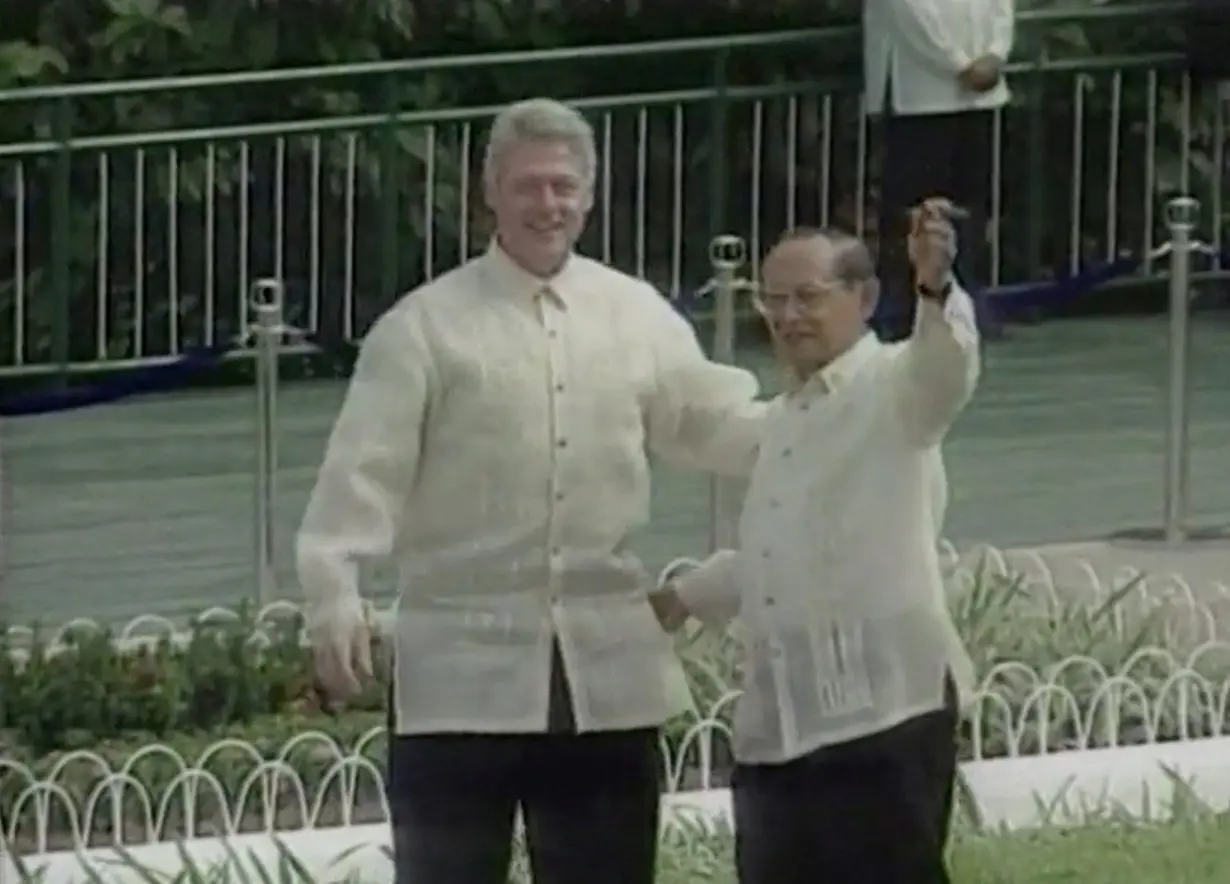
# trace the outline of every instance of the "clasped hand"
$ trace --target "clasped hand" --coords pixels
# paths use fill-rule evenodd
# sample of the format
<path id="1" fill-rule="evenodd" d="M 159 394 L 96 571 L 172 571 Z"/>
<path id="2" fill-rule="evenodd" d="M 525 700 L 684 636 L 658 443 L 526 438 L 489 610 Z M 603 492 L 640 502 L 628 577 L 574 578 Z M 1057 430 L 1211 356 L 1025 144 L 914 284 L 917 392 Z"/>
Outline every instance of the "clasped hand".
<path id="1" fill-rule="evenodd" d="M 649 594 L 649 602 L 663 630 L 669 633 L 677 632 L 686 622 L 690 616 L 690 612 L 686 609 L 675 588 L 674 581 L 670 581 Z"/>
<path id="2" fill-rule="evenodd" d="M 969 216 L 966 212 L 945 198 L 931 198 L 910 211 L 910 231 L 907 243 L 907 251 L 918 284 L 932 290 L 940 290 L 951 281 L 953 268 L 957 253 L 957 237 L 955 222 Z"/>
<path id="3" fill-rule="evenodd" d="M 980 94 L 990 91 L 999 83 L 1002 75 L 1002 61 L 995 56 L 988 55 L 979 58 L 958 74 L 958 82 L 965 89 L 971 92 Z"/>

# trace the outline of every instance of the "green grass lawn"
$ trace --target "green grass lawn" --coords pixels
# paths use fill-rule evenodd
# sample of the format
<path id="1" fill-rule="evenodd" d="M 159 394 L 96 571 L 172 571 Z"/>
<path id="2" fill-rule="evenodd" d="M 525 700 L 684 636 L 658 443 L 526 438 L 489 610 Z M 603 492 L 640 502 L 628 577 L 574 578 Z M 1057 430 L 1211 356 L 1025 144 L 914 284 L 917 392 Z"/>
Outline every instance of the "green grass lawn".
<path id="1" fill-rule="evenodd" d="M 1230 813 L 1204 812 L 1185 816 L 1186 821 L 1162 825 L 1104 822 L 1064 829 L 1052 827 L 1024 833 L 976 834 L 961 831 L 955 835 L 950 865 L 954 884 L 1228 884 L 1230 880 Z M 256 874 L 228 866 L 198 867 L 187 856 L 181 873 L 173 876 L 144 868 L 130 856 L 119 861 L 132 880 L 153 884 L 361 884 L 380 884 L 390 878 L 311 872 L 280 842 L 280 859 Z M 733 864 L 733 839 L 729 831 L 715 832 L 688 824 L 668 829 L 661 850 L 657 884 L 737 884 Z M 518 849 L 509 884 L 530 884 L 524 852 Z M 40 872 L 19 866 L 16 884 L 39 884 Z M 80 884 L 101 884 L 101 880 L 84 875 Z M 891 831 L 883 833 L 886 840 L 895 837 Z"/>
<path id="2" fill-rule="evenodd" d="M 964 836 L 954 846 L 951 865 L 955 884 L 1160 884 L 1225 884 L 1230 881 L 1230 815 L 1216 818 L 1167 826 L 1097 825 L 1066 830 L 1048 830 L 992 836 Z"/>
<path id="3" fill-rule="evenodd" d="M 1230 880 L 1230 814 L 1208 815 L 1190 821 L 1168 825 L 1096 824 L 1068 829 L 1051 828 L 1028 833 L 962 834 L 955 837 L 950 865 L 954 884 L 1228 884 Z M 660 884 L 735 883 L 732 839 L 728 834 L 704 835 L 689 830 L 686 834 L 669 834 L 661 856 Z"/>

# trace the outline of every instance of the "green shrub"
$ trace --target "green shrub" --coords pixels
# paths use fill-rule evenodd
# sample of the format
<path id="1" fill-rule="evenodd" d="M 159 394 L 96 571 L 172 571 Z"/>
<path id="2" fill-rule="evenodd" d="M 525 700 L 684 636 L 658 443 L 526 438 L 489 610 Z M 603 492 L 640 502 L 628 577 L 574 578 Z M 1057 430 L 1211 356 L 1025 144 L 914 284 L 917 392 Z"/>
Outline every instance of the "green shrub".
<path id="1" fill-rule="evenodd" d="M 156 823 L 159 838 L 184 832 L 183 798 L 171 788 L 186 768 L 208 769 L 222 795 L 203 787 L 196 802 L 196 833 L 223 830 L 227 812 L 244 803 L 243 819 L 230 821 L 242 831 L 270 826 L 261 799 L 252 797 L 252 779 L 267 760 L 283 761 L 296 775 L 268 788 L 277 828 L 299 827 L 311 815 L 318 824 L 336 823 L 350 812 L 369 822 L 383 814 L 377 776 L 360 774 L 359 795 L 344 798 L 335 779 L 339 759 L 357 755 L 383 770 L 386 678 L 380 678 L 342 715 L 322 707 L 297 620 L 255 623 L 247 611 L 231 623 L 196 623 L 184 638 L 121 651 L 106 633 L 76 628 L 54 654 L 37 638 L 26 663 L 0 653 L 0 749 L 6 759 L 24 766 L 34 781 L 56 781 L 73 812 L 51 802 L 52 843 L 69 847 L 73 830 L 88 825 L 96 838 L 115 831 L 112 799 L 98 800 L 91 819 L 80 818 L 108 775 L 125 768 L 156 804 L 169 795 L 170 816 Z M 1201 634 L 1174 628 L 1187 608 L 1142 600 L 1138 584 L 1128 584 L 1103 597 L 1045 586 L 984 568 L 951 576 L 951 611 L 992 700 L 972 709 L 962 733 L 961 752 L 965 758 L 1208 736 L 1230 728 L 1220 696 L 1230 682 L 1230 657 Z M 702 632 L 681 636 L 679 648 L 700 713 L 667 723 L 672 765 L 665 786 L 684 789 L 719 784 L 732 759 L 721 728 L 729 726 L 740 656 L 735 637 Z M 15 809 L 30 779 L 0 768 L 0 809 L 0 817 L 20 816 L 20 831 L 34 832 L 31 803 Z M 150 829 L 141 804 L 131 793 L 120 815 L 131 838 Z M 377 672 L 387 672 L 387 650 L 376 642 Z M 309 806 L 321 800 L 320 808 L 296 809 L 300 787 Z M 1197 659 L 1188 655 L 1201 644 L 1209 650 Z M 151 742 L 167 748 L 149 752 Z"/>
<path id="2" fill-rule="evenodd" d="M 1156 602 L 1141 604 L 1138 583 L 1127 583 L 1105 598 L 1039 585 L 1016 575 L 1004 575 L 986 568 L 954 574 L 950 588 L 952 616 L 986 686 L 1004 705 L 984 704 L 979 712 L 983 756 L 1038 749 L 1044 734 L 1050 747 L 1203 736 L 1217 732 L 1225 712 L 1213 697 L 1230 679 L 1230 655 L 1211 649 L 1188 667 L 1188 655 L 1210 637 L 1175 629 L 1175 619 L 1189 609 Z M 255 622 L 245 607 L 233 621 L 194 623 L 184 637 L 121 651 L 108 632 L 83 628 L 71 629 L 54 655 L 37 631 L 25 663 L 10 653 L 0 654 L 0 731 L 30 757 L 117 741 L 165 740 L 174 735 L 211 735 L 236 726 L 262 725 L 270 717 L 313 715 L 324 711 L 297 618 Z M 715 717 L 729 724 L 730 694 L 738 679 L 739 649 L 735 637 L 701 632 L 680 637 L 679 647 L 702 721 Z M 378 637 L 373 645 L 378 679 L 348 707 L 355 712 L 380 712 L 387 694 L 387 650 Z M 676 745 L 698 722 L 693 716 L 672 722 L 668 732 Z M 0 651 L 18 650 L 12 633 L 0 641 Z M 1116 686 L 1107 682 L 1117 675 L 1131 680 Z M 1032 722 L 1021 738 L 1021 720 Z"/>
<path id="3" fill-rule="evenodd" d="M 37 755 L 137 737 L 160 740 L 177 733 L 208 733 L 274 716 L 303 714 L 322 710 L 322 699 L 313 679 L 310 653 L 301 641 L 301 623 L 297 618 L 256 624 L 247 607 L 231 622 L 197 621 L 180 640 L 165 639 L 123 651 L 117 646 L 113 633 L 88 627 L 72 628 L 60 636 L 55 653 L 49 653 L 46 638 L 36 630 L 33 642 L 18 648 L 11 633 L 0 642 L 0 689 L 0 728 Z M 382 678 L 353 703 L 355 710 L 380 710 L 388 683 Z M 378 638 L 373 651 L 378 661 L 387 656 Z"/>

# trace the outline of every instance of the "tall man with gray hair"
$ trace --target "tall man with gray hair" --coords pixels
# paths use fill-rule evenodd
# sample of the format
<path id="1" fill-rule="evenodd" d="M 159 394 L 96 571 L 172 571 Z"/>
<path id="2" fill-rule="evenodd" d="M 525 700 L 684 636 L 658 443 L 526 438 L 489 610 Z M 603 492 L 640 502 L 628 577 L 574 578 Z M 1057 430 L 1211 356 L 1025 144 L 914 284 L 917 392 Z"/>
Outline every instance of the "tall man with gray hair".
<path id="1" fill-rule="evenodd" d="M 370 669 L 369 636 L 357 584 L 357 560 L 392 555 L 400 569 L 389 756 L 389 788 L 398 884 L 506 884 L 517 808 L 521 808 L 530 861 L 537 884 L 652 884 L 659 817 L 658 727 L 679 709 L 679 664 L 647 598 L 651 578 L 627 548 L 628 536 L 649 517 L 648 449 L 679 465 L 737 476 L 751 470 L 763 411 L 751 374 L 707 361 L 688 323 L 650 285 L 572 252 L 593 203 L 596 157 L 592 128 L 576 111 L 541 98 L 511 105 L 493 123 L 484 171 L 485 199 L 495 218 L 496 235 L 485 254 L 408 294 L 376 323 L 366 338 L 298 537 L 297 558 L 320 680 L 339 698 L 354 692 Z"/>

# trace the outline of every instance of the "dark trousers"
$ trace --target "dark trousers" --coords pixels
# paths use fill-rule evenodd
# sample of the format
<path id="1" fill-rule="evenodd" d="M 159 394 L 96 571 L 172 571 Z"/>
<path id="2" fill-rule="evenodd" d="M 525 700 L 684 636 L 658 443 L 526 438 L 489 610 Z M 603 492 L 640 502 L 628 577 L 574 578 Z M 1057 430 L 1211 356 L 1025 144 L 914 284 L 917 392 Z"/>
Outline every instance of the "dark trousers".
<path id="1" fill-rule="evenodd" d="M 782 765 L 738 765 L 732 782 L 739 884 L 949 884 L 944 861 L 956 773 L 957 712 L 954 691 L 950 691 L 947 709 L 912 719 L 887 731 L 822 749 Z"/>
<path id="2" fill-rule="evenodd" d="M 660 806 L 658 733 L 652 729 L 577 734 L 559 649 L 553 659 L 550 720 L 546 733 L 506 735 L 480 734 L 435 734 L 391 737 L 388 776 L 397 884 L 507 884 L 514 826 L 517 809 L 521 808 L 534 884 L 654 884 Z"/>
<path id="3" fill-rule="evenodd" d="M 884 149 L 879 198 L 879 274 L 883 287 L 873 324 L 882 337 L 899 341 L 912 332 L 916 300 L 906 245 L 909 209 L 930 197 L 946 197 L 970 212 L 968 220 L 959 225 L 958 273 L 967 290 L 975 292 L 988 282 L 990 270 L 987 225 L 991 207 L 993 111 L 968 111 L 948 114 L 902 115 L 886 112 L 882 119 Z"/>

